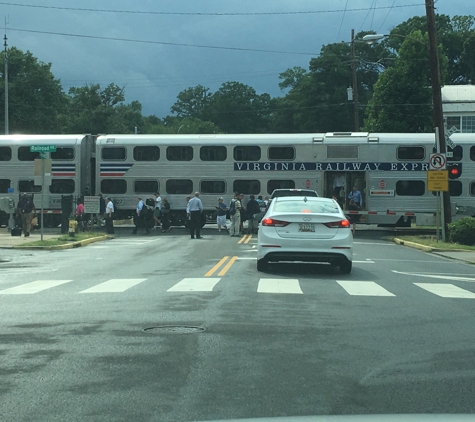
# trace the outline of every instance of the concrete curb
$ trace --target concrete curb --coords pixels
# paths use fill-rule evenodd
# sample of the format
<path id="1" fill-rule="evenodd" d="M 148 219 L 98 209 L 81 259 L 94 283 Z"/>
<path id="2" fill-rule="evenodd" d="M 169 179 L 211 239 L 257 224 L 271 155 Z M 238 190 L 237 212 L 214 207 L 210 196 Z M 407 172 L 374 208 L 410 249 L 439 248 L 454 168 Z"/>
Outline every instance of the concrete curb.
<path id="1" fill-rule="evenodd" d="M 427 252 L 433 252 L 435 249 L 429 246 L 423 245 L 413 242 L 403 240 L 398 238 L 394 238 L 393 241 L 397 244 L 406 246 Z"/>
<path id="2" fill-rule="evenodd" d="M 100 241 L 114 238 L 114 236 L 108 235 L 100 236 L 79 241 L 66 243 L 62 245 L 44 246 L 32 246 L 24 245 L 18 246 L 12 246 L 13 249 L 19 249 L 42 250 L 61 250 L 75 248 L 88 245 L 88 244 Z"/>
<path id="3" fill-rule="evenodd" d="M 449 249 L 437 248 L 420 244 L 419 244 L 415 242 L 406 241 L 398 238 L 393 238 L 393 241 L 397 244 L 406 246 L 421 250 L 428 252 L 440 253 L 447 252 L 470 252 L 469 250 L 463 249 Z"/>

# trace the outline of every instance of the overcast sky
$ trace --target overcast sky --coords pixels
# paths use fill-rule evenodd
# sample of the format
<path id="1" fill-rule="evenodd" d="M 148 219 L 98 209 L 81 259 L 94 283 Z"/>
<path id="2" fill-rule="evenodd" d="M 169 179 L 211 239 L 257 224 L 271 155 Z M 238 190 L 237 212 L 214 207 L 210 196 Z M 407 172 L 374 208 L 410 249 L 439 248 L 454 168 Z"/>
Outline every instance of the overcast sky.
<path id="1" fill-rule="evenodd" d="M 1 19 L 8 18 L 7 33 L 9 46 L 14 46 L 24 51 L 28 50 L 42 62 L 51 62 L 54 75 L 60 79 L 66 93 L 69 87 L 97 83 L 103 87 L 112 82 L 126 87 L 126 102 L 140 101 L 145 115 L 155 114 L 160 117 L 168 115 L 179 91 L 200 84 L 210 88 L 214 92 L 223 82 L 236 81 L 251 85 L 259 94 L 267 92 L 273 97 L 283 95 L 278 86 L 280 73 L 293 66 L 308 68 L 309 59 L 318 55 L 323 44 L 350 40 L 351 31 L 372 30 L 382 34 L 411 17 L 425 15 L 424 0 L 154 0 L 15 0 L 11 2 L 0 1 Z M 437 12 L 451 15 L 475 15 L 475 0 L 436 0 Z"/>

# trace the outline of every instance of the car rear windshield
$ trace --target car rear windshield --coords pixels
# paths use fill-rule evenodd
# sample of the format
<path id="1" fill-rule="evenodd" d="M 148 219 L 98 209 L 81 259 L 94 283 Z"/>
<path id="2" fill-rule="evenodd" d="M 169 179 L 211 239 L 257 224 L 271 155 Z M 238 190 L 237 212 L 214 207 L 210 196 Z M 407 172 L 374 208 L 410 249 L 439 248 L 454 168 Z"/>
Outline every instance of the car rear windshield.
<path id="1" fill-rule="evenodd" d="M 339 209 L 337 205 L 333 202 L 329 201 L 321 201 L 317 202 L 311 201 L 305 201 L 303 199 L 296 201 L 286 201 L 276 202 L 273 209 L 273 212 L 284 212 L 307 213 L 339 213 Z"/>
<path id="2" fill-rule="evenodd" d="M 297 196 L 301 197 L 305 196 L 312 197 L 316 197 L 318 196 L 316 192 L 315 191 L 311 191 L 287 190 L 284 190 L 280 191 L 275 191 L 272 196 L 273 198 L 277 197 L 292 196 Z"/>

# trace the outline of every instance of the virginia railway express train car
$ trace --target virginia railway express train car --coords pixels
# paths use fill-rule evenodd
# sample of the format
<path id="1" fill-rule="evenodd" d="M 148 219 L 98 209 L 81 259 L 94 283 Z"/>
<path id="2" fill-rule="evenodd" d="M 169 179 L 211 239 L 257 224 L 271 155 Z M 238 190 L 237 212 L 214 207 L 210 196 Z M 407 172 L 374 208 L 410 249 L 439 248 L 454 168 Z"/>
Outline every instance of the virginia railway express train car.
<path id="1" fill-rule="evenodd" d="M 116 205 L 116 219 L 132 216 L 138 196 L 145 200 L 157 192 L 170 200 L 172 224 L 181 225 L 185 220 L 186 198 L 198 190 L 203 203 L 207 220 L 214 220 L 215 206 L 220 196 L 228 203 L 236 190 L 245 195 L 270 196 L 275 188 L 303 188 L 316 190 L 320 196 L 330 197 L 336 194 L 343 208 L 347 207 L 349 193 L 354 185 L 363 195 L 362 221 L 373 224 L 408 225 L 414 219 L 433 225 L 437 205 L 436 194 L 428 190 L 427 181 L 430 154 L 435 153 L 435 138 L 434 134 L 380 133 L 323 133 L 319 134 L 174 135 L 66 135 L 42 136 L 22 135 L 0 136 L 0 196 L 17 195 L 21 192 L 34 193 L 37 204 L 41 187 L 34 183 L 34 160 L 39 154 L 30 152 L 31 145 L 56 145 L 56 152 L 52 154 L 52 183 L 43 194 L 47 220 L 51 225 L 59 222 L 54 216 L 61 211 L 61 195 L 85 196 L 102 194 L 111 197 Z M 461 215 L 472 215 L 475 207 L 475 134 L 452 134 L 453 148 L 448 147 L 447 162 L 451 176 L 449 183 L 454 219 Z"/>

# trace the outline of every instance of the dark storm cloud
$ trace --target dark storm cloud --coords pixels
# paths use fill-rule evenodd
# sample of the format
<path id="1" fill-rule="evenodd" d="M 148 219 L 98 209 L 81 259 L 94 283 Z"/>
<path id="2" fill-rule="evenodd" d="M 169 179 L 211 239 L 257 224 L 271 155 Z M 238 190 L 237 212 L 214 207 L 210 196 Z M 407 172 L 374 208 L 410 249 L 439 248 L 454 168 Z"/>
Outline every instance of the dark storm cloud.
<path id="1" fill-rule="evenodd" d="M 351 30 L 373 30 L 384 33 L 410 17 L 425 15 L 424 0 L 335 0 L 331 2 L 322 0 L 266 1 L 177 0 L 173 2 L 109 0 L 71 0 L 67 2 L 56 0 L 18 0 L 14 2 L 0 2 L 0 11 L 9 18 L 7 33 L 10 46 L 31 51 L 39 60 L 52 63 L 53 74 L 61 80 L 65 91 L 71 86 L 82 86 L 87 83 L 99 83 L 104 86 L 111 82 L 126 87 L 126 101 L 138 100 L 143 104 L 144 114 L 167 115 L 180 90 L 200 84 L 215 90 L 224 82 L 234 80 L 250 85 L 259 93 L 266 92 L 273 96 L 280 95 L 278 74 L 293 66 L 307 67 L 311 57 L 317 55 L 324 44 L 349 40 Z M 20 32 L 15 29 L 132 40 L 278 51 L 282 53 L 230 50 L 76 37 L 39 33 Z M 475 14 L 474 0 L 438 0 L 438 12 L 453 15 Z M 38 7 L 22 7 L 18 4 L 42 6 Z M 320 13 L 294 13 L 314 11 Z M 75 8 L 95 10 L 70 10 Z M 306 55 L 291 53 L 311 53 Z"/>

